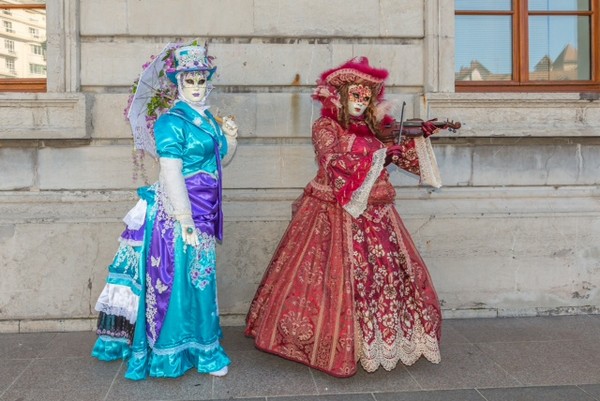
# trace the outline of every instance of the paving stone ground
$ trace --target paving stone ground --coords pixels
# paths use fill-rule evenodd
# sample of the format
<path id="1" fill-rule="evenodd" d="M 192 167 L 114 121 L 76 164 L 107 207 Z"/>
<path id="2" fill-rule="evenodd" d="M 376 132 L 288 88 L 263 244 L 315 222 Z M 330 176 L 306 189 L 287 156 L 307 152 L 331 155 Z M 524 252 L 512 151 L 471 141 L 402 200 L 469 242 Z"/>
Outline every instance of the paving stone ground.
<path id="1" fill-rule="evenodd" d="M 451 319 L 444 321 L 442 345 L 442 361 L 438 366 L 422 360 L 409 367 L 399 366 L 391 372 L 381 370 L 370 374 L 360 370 L 356 376 L 346 379 L 334 378 L 315 370 L 256 350 L 251 340 L 244 337 L 242 327 L 224 327 L 224 346 L 232 360 L 229 376 L 216 378 L 191 371 L 180 379 L 152 379 L 134 383 L 123 378 L 124 366 L 120 361 L 109 363 L 97 361 L 89 356 L 96 335 L 89 332 L 0 334 L 0 401 L 79 401 L 170 401 L 213 400 L 270 401 L 571 401 L 600 400 L 600 316 L 590 315 L 549 317 L 481 319 Z"/>

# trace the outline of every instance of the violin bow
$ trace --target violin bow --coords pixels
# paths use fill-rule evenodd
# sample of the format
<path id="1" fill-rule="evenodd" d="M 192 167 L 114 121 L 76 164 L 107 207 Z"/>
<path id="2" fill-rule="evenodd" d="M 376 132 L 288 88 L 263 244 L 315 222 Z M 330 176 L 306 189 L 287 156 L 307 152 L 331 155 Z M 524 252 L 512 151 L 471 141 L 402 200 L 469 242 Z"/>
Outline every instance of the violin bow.
<path id="1" fill-rule="evenodd" d="M 400 129 L 399 131 L 397 143 L 400 144 L 400 139 L 401 141 L 403 127 L 404 123 L 404 119 L 403 117 L 406 104 L 406 103 L 404 100 L 401 108 L 400 125 Z"/>

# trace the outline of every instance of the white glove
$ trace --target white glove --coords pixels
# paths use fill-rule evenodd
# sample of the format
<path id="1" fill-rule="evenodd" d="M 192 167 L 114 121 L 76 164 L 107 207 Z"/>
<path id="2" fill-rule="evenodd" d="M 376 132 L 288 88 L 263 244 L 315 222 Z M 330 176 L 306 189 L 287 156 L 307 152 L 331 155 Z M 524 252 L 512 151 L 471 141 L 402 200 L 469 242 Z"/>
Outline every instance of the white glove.
<path id="1" fill-rule="evenodd" d="M 182 238 L 185 244 L 193 246 L 199 245 L 199 241 L 194 222 L 191 213 L 191 206 L 184 178 L 182 172 L 182 160 L 171 158 L 159 158 L 160 170 L 159 181 L 167 198 L 166 211 L 170 214 L 175 217 L 180 224 Z"/>
<path id="2" fill-rule="evenodd" d="M 232 116 L 228 116 L 223 118 L 222 129 L 225 135 L 228 147 L 227 154 L 223 157 L 222 162 L 223 165 L 227 165 L 232 159 L 237 147 L 237 141 L 238 127 L 234 120 Z"/>
<path id="3" fill-rule="evenodd" d="M 234 116 L 225 116 L 227 117 L 223 117 L 222 129 L 227 136 L 230 136 L 237 139 L 237 135 L 238 127 L 234 120 Z"/>

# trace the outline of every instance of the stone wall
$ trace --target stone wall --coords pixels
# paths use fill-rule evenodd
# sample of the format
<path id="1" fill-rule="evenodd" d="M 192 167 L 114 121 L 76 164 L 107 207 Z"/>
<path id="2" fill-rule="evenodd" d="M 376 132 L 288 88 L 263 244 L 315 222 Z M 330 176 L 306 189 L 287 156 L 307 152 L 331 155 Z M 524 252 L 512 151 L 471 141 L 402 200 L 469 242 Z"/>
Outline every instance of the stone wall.
<path id="1" fill-rule="evenodd" d="M 225 241 L 218 249 L 220 304 L 225 324 L 240 324 L 254 291 L 289 220 L 291 203 L 316 172 L 309 130 L 320 110 L 309 100 L 314 81 L 321 72 L 357 55 L 368 55 L 372 64 L 390 69 L 388 98 L 398 104 L 406 100 L 408 117 L 450 117 L 466 124 L 459 134 L 442 134 L 433 142 L 445 186 L 438 190 L 417 187 L 416 179 L 396 170 L 391 173 L 397 189 L 397 206 L 428 265 L 447 317 L 524 315 L 597 312 L 600 301 L 600 207 L 598 182 L 600 175 L 600 105 L 591 96 L 576 94 L 453 94 L 453 8 L 440 0 L 366 0 L 349 7 L 346 1 L 229 0 L 214 2 L 171 1 L 145 0 L 49 0 L 49 94 L 0 94 L 0 271 L 0 331 L 22 331 L 91 329 L 95 314 L 93 306 L 102 286 L 122 228 L 121 218 L 135 202 L 135 188 L 143 183 L 132 179 L 130 130 L 122 115 L 129 86 L 150 54 L 157 54 L 168 41 L 206 39 L 218 65 L 217 87 L 212 96 L 213 111 L 235 114 L 240 127 L 240 144 L 234 161 L 225 169 Z M 156 175 L 156 163 L 145 161 L 151 181 Z"/>

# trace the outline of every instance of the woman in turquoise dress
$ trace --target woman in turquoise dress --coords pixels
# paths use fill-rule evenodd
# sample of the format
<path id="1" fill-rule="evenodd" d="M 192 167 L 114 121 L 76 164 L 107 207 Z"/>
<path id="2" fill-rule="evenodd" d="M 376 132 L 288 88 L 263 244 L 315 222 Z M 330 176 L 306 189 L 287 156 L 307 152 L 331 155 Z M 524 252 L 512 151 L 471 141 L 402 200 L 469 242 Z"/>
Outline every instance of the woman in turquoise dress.
<path id="1" fill-rule="evenodd" d="M 132 380 L 141 380 L 147 377 L 178 377 L 194 367 L 201 373 L 224 376 L 230 361 L 220 343 L 221 336 L 216 287 L 216 241 L 222 239 L 223 224 L 222 213 L 221 165 L 233 154 L 236 145 L 237 127 L 231 119 L 225 118 L 221 128 L 204 103 L 212 87 L 209 82 L 216 68 L 203 46 L 179 47 L 174 53 L 175 65 L 166 71 L 168 76 L 178 86 L 178 102 L 157 120 L 154 129 L 156 148 L 160 164 L 159 182 L 137 190 L 141 200 L 124 218 L 127 227 L 120 237 L 120 246 L 111 266 L 105 287 L 96 304 L 99 315 L 97 332 L 99 336 L 91 355 L 105 361 L 120 359 L 129 360 L 125 377 Z"/>

